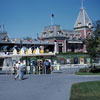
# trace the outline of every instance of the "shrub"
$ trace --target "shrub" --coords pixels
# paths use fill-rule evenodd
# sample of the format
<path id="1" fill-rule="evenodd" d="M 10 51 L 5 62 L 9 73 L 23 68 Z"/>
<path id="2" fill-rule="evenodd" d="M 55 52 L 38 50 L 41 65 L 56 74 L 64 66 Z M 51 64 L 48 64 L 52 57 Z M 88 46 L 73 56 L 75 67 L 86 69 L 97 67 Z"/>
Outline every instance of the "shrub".
<path id="1" fill-rule="evenodd" d="M 83 68 L 78 71 L 80 72 L 90 72 L 90 68 Z"/>
<path id="2" fill-rule="evenodd" d="M 78 71 L 81 72 L 86 72 L 99 73 L 100 71 L 100 65 L 99 67 L 97 66 L 91 66 L 87 68 L 83 68 Z"/>
<path id="3" fill-rule="evenodd" d="M 97 66 L 92 66 L 90 72 L 95 73 L 99 73 L 100 72 L 100 68 Z"/>

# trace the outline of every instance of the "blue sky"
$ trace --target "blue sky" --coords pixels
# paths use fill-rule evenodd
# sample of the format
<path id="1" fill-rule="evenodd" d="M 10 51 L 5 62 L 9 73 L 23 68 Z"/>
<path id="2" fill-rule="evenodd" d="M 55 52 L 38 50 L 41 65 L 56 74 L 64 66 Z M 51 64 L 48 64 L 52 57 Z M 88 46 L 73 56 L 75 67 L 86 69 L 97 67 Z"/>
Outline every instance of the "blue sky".
<path id="1" fill-rule="evenodd" d="M 81 0 L 0 0 L 0 25 L 5 25 L 5 29 L 8 33 L 11 38 L 17 37 L 20 38 L 30 36 L 28 37 L 36 38 L 36 35 L 38 32 L 40 36 L 44 27 L 47 26 L 51 25 L 51 15 L 53 12 L 55 17 L 54 20 L 54 24 L 56 24 L 61 25 L 62 29 L 65 29 L 72 30 L 78 15 L 79 11 L 81 7 Z M 84 6 L 88 15 L 92 21 L 100 20 L 100 0 L 84 0 Z M 1 28 L 0 30 L 2 30 Z"/>

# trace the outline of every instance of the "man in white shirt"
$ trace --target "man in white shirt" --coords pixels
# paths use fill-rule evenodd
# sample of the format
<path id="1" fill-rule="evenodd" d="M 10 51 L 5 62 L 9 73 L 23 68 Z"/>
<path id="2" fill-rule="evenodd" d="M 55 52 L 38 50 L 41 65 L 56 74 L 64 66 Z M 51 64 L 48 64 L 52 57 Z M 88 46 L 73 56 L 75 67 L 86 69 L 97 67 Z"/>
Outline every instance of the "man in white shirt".
<path id="1" fill-rule="evenodd" d="M 22 65 L 20 61 L 17 62 L 19 63 L 16 63 L 17 74 L 16 75 L 14 78 L 16 81 L 16 78 L 19 78 L 21 81 L 23 77 L 23 74 L 22 69 L 23 71 Z"/>

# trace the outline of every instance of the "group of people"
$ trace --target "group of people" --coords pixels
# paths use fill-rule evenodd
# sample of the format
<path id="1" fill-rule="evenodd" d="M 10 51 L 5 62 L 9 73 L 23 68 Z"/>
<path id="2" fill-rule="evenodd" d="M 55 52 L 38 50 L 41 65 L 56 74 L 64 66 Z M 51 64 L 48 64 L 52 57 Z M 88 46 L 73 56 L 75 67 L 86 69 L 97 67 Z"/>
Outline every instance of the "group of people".
<path id="1" fill-rule="evenodd" d="M 16 80 L 17 78 L 21 80 L 23 80 L 24 73 L 26 73 L 30 74 L 31 72 L 31 68 L 33 70 L 32 73 L 35 74 L 50 74 L 51 72 L 51 62 L 49 60 L 46 60 L 42 61 L 38 61 L 37 64 L 30 64 L 30 66 L 25 66 L 23 62 L 20 61 L 16 62 L 14 69 L 15 71 L 14 70 L 15 75 L 14 79 Z"/>
<path id="2" fill-rule="evenodd" d="M 38 67 L 37 65 L 39 73 L 40 74 L 42 74 L 42 72 L 45 74 L 50 74 L 51 72 L 51 64 L 49 60 L 44 60 L 46 61 L 39 61 L 38 63 Z"/>
<path id="3" fill-rule="evenodd" d="M 49 61 L 47 59 L 45 62 L 44 60 L 44 65 L 46 68 L 46 74 L 49 74 L 51 71 L 51 65 Z"/>
<path id="4" fill-rule="evenodd" d="M 24 73 L 24 69 L 23 62 L 19 61 L 17 63 L 16 61 L 15 71 L 16 69 L 16 74 L 14 78 L 16 81 L 17 77 L 19 80 L 23 80 Z"/>

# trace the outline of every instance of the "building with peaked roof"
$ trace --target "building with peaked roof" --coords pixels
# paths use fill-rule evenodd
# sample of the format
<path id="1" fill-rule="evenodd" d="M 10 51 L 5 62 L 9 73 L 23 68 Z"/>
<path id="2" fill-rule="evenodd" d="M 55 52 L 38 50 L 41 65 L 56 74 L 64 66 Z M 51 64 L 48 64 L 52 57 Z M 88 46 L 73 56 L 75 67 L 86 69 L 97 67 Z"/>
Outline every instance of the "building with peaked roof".
<path id="1" fill-rule="evenodd" d="M 81 8 L 78 16 L 76 22 L 74 26 L 74 31 L 80 31 L 82 39 L 86 39 L 91 38 L 92 35 L 93 37 L 93 29 L 92 31 L 93 25 L 85 10 L 84 8 Z"/>
<path id="2" fill-rule="evenodd" d="M 73 30 L 63 30 L 60 25 L 53 25 L 44 27 L 44 29 L 43 29 L 41 38 L 45 41 L 49 41 L 53 43 L 55 43 L 56 50 L 56 54 L 57 53 L 63 52 L 61 53 L 70 52 L 87 52 L 86 50 L 86 46 L 83 41 L 86 39 L 92 38 L 93 34 L 93 25 L 84 8 L 82 7 L 80 10 L 79 14 L 75 23 L 74 28 Z"/>
<path id="3" fill-rule="evenodd" d="M 79 14 L 75 23 L 73 30 L 67 30 L 61 29 L 63 28 L 59 25 L 53 25 L 44 27 L 44 29 L 43 29 L 40 41 L 32 41 L 34 40 L 29 41 L 21 39 L 15 39 L 11 40 L 6 31 L 5 33 L 0 32 L 0 50 L 2 50 L 3 45 L 7 45 L 9 47 L 7 47 L 8 49 L 13 48 L 16 44 L 18 48 L 22 48 L 20 47 L 25 46 L 28 48 L 30 47 L 28 46 L 35 48 L 35 47 L 44 46 L 43 48 L 44 48 L 46 52 L 46 48 L 47 49 L 51 52 L 59 53 L 62 52 L 60 53 L 73 52 L 87 52 L 86 50 L 86 46 L 83 41 L 85 40 L 83 39 L 87 39 L 92 38 L 93 34 L 93 25 L 84 8 L 82 7 L 79 12 Z"/>
<path id="4" fill-rule="evenodd" d="M 42 50 L 42 49 L 47 52 L 51 53 L 52 52 L 57 53 L 75 52 L 74 55 L 72 55 L 69 53 L 67 55 L 63 54 L 59 55 L 56 55 L 56 59 L 58 59 L 58 62 L 63 63 L 72 64 L 70 63 L 79 64 L 79 63 L 82 64 L 86 63 L 88 64 L 90 63 L 90 59 L 88 55 L 87 54 L 83 54 L 87 52 L 86 49 L 86 44 L 84 42 L 85 38 L 86 39 L 92 38 L 93 34 L 93 25 L 84 8 L 82 7 L 79 12 L 79 14 L 76 20 L 75 24 L 73 28 L 73 30 L 69 30 L 61 29 L 63 28 L 59 25 L 53 25 L 44 27 L 43 31 L 42 32 L 41 38 L 39 38 L 39 41 L 30 40 L 24 39 L 16 39 L 18 38 L 11 40 L 10 38 L 6 32 L 0 32 L 0 53 L 2 50 L 3 46 L 6 46 L 8 52 L 11 51 L 10 49 L 17 47 L 17 51 L 18 51 L 23 47 L 25 46 L 28 50 L 28 48 L 32 48 L 33 50 L 38 47 L 39 48 Z M 77 56 L 77 52 L 79 52 L 83 52 L 78 55 Z M 87 58 L 87 59 L 85 58 L 86 56 Z M 72 59 L 73 58 L 75 59 Z"/>

